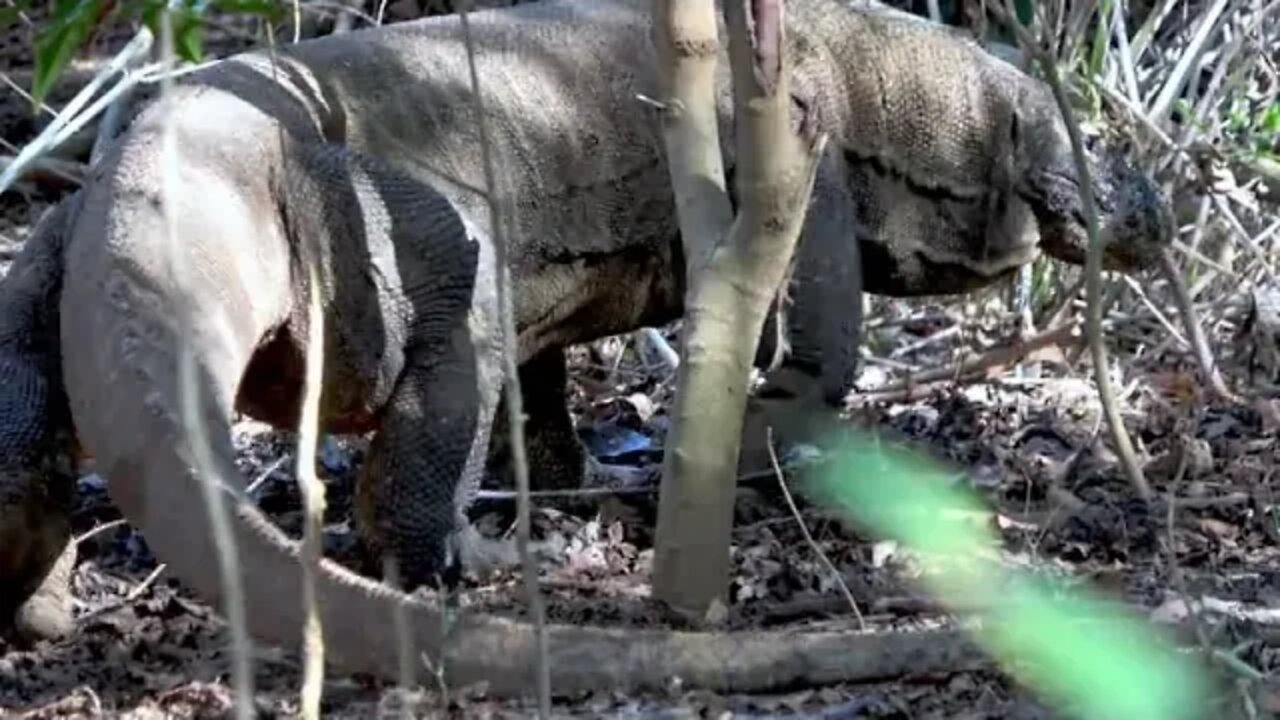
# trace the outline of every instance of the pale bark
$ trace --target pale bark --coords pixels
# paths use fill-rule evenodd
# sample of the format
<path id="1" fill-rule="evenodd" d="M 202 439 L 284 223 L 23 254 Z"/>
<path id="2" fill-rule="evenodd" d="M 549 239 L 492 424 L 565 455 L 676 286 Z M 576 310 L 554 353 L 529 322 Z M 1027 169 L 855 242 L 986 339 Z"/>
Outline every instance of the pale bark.
<path id="1" fill-rule="evenodd" d="M 686 274 L 690 284 L 705 262 L 705 255 L 726 235 L 733 217 L 726 189 L 715 102 L 716 55 L 719 47 L 714 0 L 655 0 L 653 36 L 658 58 L 662 110 L 663 134 L 682 238 L 687 257 Z"/>
<path id="2" fill-rule="evenodd" d="M 702 619 L 727 592 L 734 489 L 750 369 L 766 313 L 790 263 L 806 209 L 824 139 L 799 136 L 791 129 L 789 79 L 784 49 L 782 0 L 724 0 L 733 78 L 739 214 L 729 222 L 723 188 L 715 185 L 719 167 L 714 115 L 715 22 L 713 0 L 656 0 L 655 31 L 669 98 L 659 99 L 680 112 L 667 115 L 666 140 L 688 264 L 681 367 L 673 413 L 674 425 L 665 456 L 657 525 L 653 583 L 654 596 L 690 619 Z"/>

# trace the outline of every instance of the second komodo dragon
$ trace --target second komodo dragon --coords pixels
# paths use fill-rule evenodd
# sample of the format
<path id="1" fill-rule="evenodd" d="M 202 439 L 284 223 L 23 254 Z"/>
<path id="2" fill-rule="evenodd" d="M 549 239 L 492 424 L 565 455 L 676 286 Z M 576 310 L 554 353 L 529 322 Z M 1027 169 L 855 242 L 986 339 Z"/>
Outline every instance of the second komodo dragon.
<path id="1" fill-rule="evenodd" d="M 477 116 L 459 19 L 453 15 L 338 35 L 235 57 L 182 77 L 168 102 L 147 107 L 102 157 L 79 192 L 48 215 L 0 288 L 0 598 L 34 635 L 66 630 L 71 557 L 67 516 L 75 442 L 94 456 L 112 499 L 176 577 L 212 604 L 224 599 L 192 438 L 182 429 L 178 365 L 183 342 L 194 348 L 199 417 L 208 429 L 209 455 L 228 498 L 250 631 L 259 640 L 293 645 L 300 638 L 300 573 L 296 545 L 243 499 L 228 434 L 233 409 L 285 428 L 296 424 L 308 331 L 305 299 L 318 291 L 326 314 L 322 421 L 327 432 L 378 431 L 358 487 L 360 531 L 369 547 L 392 557 L 410 586 L 453 566 L 456 534 L 484 465 L 501 384 L 491 234 L 484 196 Z M 1079 263 L 1085 247 L 1076 176 L 1064 127 L 1047 88 L 953 32 L 873 4 L 787 0 L 787 37 L 798 107 L 815 113 L 831 138 L 802 236 L 787 318 L 792 364 L 819 373 L 828 399 L 848 389 L 857 351 L 861 288 L 887 294 L 959 293 L 991 283 L 1044 251 Z M 552 374 L 551 411 L 563 423 L 563 346 L 672 320 L 681 314 L 684 271 L 657 110 L 637 99 L 657 96 L 647 0 L 544 0 L 470 16 L 508 233 L 520 362 Z M 488 678 L 495 690 L 523 688 L 532 668 L 528 627 L 492 618 L 467 618 L 454 628 L 463 640 L 442 650 L 439 618 L 428 605 L 325 561 L 316 580 L 328 658 L 339 668 L 396 677 L 398 640 L 446 656 L 454 680 Z M 700 671 L 701 637 L 552 627 L 552 665 L 558 688 L 584 687 L 614 671 L 636 684 L 669 672 L 708 686 L 745 685 L 747 670 Z M 1111 269 L 1134 269 L 1169 235 L 1168 209 L 1151 182 L 1105 152 L 1093 160 Z M 731 637 L 719 651 L 752 668 L 796 646 L 789 636 L 744 653 Z M 724 152 L 733 152 L 729 73 L 722 50 L 718 94 Z M 314 242 L 321 255 L 320 287 L 310 288 L 301 259 Z M 184 252 L 186 272 L 169 265 L 169 229 Z M 165 123 L 174 132 L 175 159 L 161 159 Z M 406 613 L 409 635 L 397 632 L 397 609 Z"/>

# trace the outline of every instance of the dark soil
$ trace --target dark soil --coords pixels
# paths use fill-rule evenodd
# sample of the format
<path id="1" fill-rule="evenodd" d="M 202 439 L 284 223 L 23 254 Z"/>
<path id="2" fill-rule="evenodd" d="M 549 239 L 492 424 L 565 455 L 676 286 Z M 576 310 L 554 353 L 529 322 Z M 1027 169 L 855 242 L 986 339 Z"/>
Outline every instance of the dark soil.
<path id="1" fill-rule="evenodd" d="M 1165 554 L 1170 541 L 1189 596 L 1239 603 L 1241 608 L 1275 608 L 1280 601 L 1280 558 L 1272 494 L 1280 454 L 1273 409 L 1205 405 L 1194 371 L 1178 356 L 1144 357 L 1139 390 L 1127 398 L 1127 423 L 1148 457 L 1147 477 L 1157 491 L 1187 499 L 1173 526 L 1141 509 L 1107 445 L 1087 360 L 1069 365 L 1059 351 L 1029 361 L 1040 378 L 1020 381 L 1006 368 L 982 383 L 948 386 L 921 401 L 879 404 L 856 413 L 856 422 L 948 463 L 991 509 L 983 522 L 1000 531 L 1002 561 L 1122 599 L 1147 614 L 1179 599 Z M 143 538 L 124 523 L 82 540 L 74 581 L 79 627 L 71 639 L 24 648 L 0 639 L 0 713 L 7 717 L 225 717 L 230 709 L 228 635 L 219 616 L 157 568 Z M 606 692 L 562 700 L 556 711 L 566 717 L 1058 718 L 1011 677 L 995 672 L 958 672 L 870 685 L 826 687 L 768 696 L 721 696 L 696 690 L 637 696 Z M 548 618 L 557 623 L 666 627 L 669 622 L 648 596 L 655 495 L 636 493 L 598 502 L 542 503 L 534 515 Z M 855 627 L 843 595 L 778 493 L 776 478 L 743 481 L 737 509 L 729 628 Z M 602 460 L 629 465 L 659 465 L 672 378 L 642 363 L 627 339 L 614 338 L 575 350 L 573 403 L 583 432 L 614 441 L 598 444 Z M 908 629 L 945 618 L 915 585 L 920 559 L 849 527 L 828 511 L 803 505 L 803 519 L 874 627 Z M 945 363 L 966 346 L 985 346 L 1010 336 L 1003 321 L 957 321 L 956 307 L 982 298 L 958 298 L 949 302 L 877 303 L 882 326 L 871 335 L 873 352 L 881 357 L 962 323 L 965 341 L 941 340 L 895 358 L 921 368 Z M 266 476 L 255 495 L 263 509 L 295 536 L 302 525 L 292 463 L 293 435 L 246 421 L 236 427 L 239 460 L 247 478 Z M 326 553 L 354 564 L 350 511 L 353 478 L 363 458 L 363 438 L 329 437 L 319 457 L 328 500 Z M 262 717 L 296 715 L 300 672 L 297 654 L 264 647 L 256 650 L 257 707 Z M 38 215 L 67 188 L 36 184 L 0 197 L 0 271 L 12 259 Z M 372 717 L 393 711 L 398 696 L 387 686 L 361 678 L 332 676 L 325 685 L 325 717 Z M 426 691 L 408 698 L 422 717 L 524 717 L 530 707 L 457 691 L 448 698 Z M 526 604 L 517 571 L 505 570 L 487 578 L 469 577 L 462 603 L 472 610 L 523 616 Z M 1217 647 L 1240 647 L 1239 659 L 1262 673 L 1274 673 L 1280 659 L 1264 628 L 1238 621 L 1221 627 Z M 82 478 L 74 530 L 85 534 L 120 519 L 95 475 Z M 49 116 L 33 118 L 29 103 L 9 92 L 0 103 L 0 133 L 16 147 L 31 139 Z M 30 68 L 30 36 L 20 24 L 0 37 L 0 66 Z M 482 501 L 472 516 L 487 536 L 506 532 L 512 523 L 510 502 Z M 101 55 L 128 40 L 128 32 L 104 35 L 89 53 Z M 1194 447 L 1181 481 L 1174 482 L 1182 447 Z M 862 381 L 872 385 L 886 374 L 872 363 Z M 1263 693 L 1258 716 L 1278 710 Z M 59 107 L 75 87 L 50 99 Z"/>

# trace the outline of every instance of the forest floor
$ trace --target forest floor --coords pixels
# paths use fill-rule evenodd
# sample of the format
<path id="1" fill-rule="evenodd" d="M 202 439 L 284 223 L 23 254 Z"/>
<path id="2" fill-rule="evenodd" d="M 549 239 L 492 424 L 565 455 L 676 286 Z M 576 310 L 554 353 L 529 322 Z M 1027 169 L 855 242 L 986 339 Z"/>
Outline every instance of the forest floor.
<path id="1" fill-rule="evenodd" d="M 989 511 L 980 521 L 999 534 L 1001 562 L 1064 587 L 1085 587 L 1128 604 L 1154 625 L 1186 619 L 1184 596 L 1202 601 L 1218 647 L 1234 647 L 1241 662 L 1265 674 L 1280 668 L 1274 630 L 1257 611 L 1280 605 L 1280 547 L 1273 494 L 1280 455 L 1274 404 L 1225 405 L 1209 401 L 1187 356 L 1176 348 L 1154 353 L 1131 337 L 1153 331 L 1151 322 L 1117 319 L 1111 353 L 1125 373 L 1124 417 L 1141 450 L 1148 480 L 1159 495 L 1180 498 L 1175 521 L 1142 508 L 1111 451 L 1087 359 L 1077 340 L 1044 348 L 1015 368 L 995 365 L 978 380 L 934 386 L 917 398 L 881 399 L 856 409 L 854 423 L 937 459 L 955 471 L 955 484 L 976 493 Z M 226 623 L 157 567 L 142 537 L 119 519 L 97 475 L 83 476 L 73 525 L 82 539 L 74 578 L 78 623 L 74 637 L 27 647 L 0 638 L 0 715 L 25 718 L 120 717 L 222 717 L 231 708 Z M 816 541 L 809 544 L 779 490 L 778 477 L 744 478 L 738 494 L 728 628 L 856 628 L 847 601 L 814 545 L 830 560 L 872 629 L 909 630 L 951 621 L 920 589 L 921 560 L 890 541 L 876 538 L 801 500 L 801 517 Z M 555 710 L 565 717 L 670 718 L 1049 718 L 1063 713 L 1002 672 L 929 673 L 877 684 L 849 684 L 768 695 L 722 695 L 672 686 L 669 692 L 637 695 L 604 692 L 559 699 Z M 670 626 L 648 596 L 656 492 L 640 492 L 583 503 L 539 502 L 534 514 L 535 540 L 542 544 L 541 580 L 548 617 L 554 622 L 639 627 Z M 571 402 L 581 435 L 602 461 L 654 469 L 660 465 L 674 378 L 662 365 L 649 363 L 630 338 L 612 338 L 574 349 Z M 935 368 L 1009 342 L 1015 333 L 996 289 L 962 298 L 875 302 L 861 389 L 873 390 L 900 377 L 900 368 Z M 294 435 L 245 420 L 234 431 L 245 477 L 261 479 L 255 497 L 264 511 L 295 536 L 302 519 L 292 460 Z M 326 553 L 342 562 L 353 559 L 352 486 L 367 444 L 365 437 L 330 437 L 323 443 L 318 464 L 327 489 Z M 0 197 L 0 273 L 6 268 L 41 212 L 71 187 L 52 179 Z M 257 706 L 261 717 L 295 715 L 301 666 L 296 653 L 256 648 Z M 524 717 L 531 706 L 487 698 L 482 688 L 455 688 L 447 697 L 426 690 L 412 697 L 423 717 Z M 325 717 L 369 717 L 392 712 L 389 687 L 367 678 L 330 676 L 325 684 Z M 470 610 L 522 616 L 527 605 L 517 571 L 466 580 L 461 605 Z M 45 123 L 17 93 L 0 94 L 0 133 L 19 147 Z M 480 503 L 471 517 L 486 534 L 506 532 L 513 520 L 512 503 L 494 499 Z M 30 36 L 19 27 L 0 40 L 0 67 L 30 68 Z M 1242 353 L 1222 354 L 1224 369 L 1233 383 L 1247 380 Z M 1280 698 L 1266 692 L 1252 698 L 1259 718 L 1280 713 Z M 1217 348 L 1237 347 L 1240 342 L 1219 328 L 1209 338 Z M 1239 701 L 1229 689 L 1222 698 L 1224 718 Z M 107 54 L 120 40 L 104 36 L 95 51 Z M 1175 590 L 1168 551 L 1186 584 Z"/>

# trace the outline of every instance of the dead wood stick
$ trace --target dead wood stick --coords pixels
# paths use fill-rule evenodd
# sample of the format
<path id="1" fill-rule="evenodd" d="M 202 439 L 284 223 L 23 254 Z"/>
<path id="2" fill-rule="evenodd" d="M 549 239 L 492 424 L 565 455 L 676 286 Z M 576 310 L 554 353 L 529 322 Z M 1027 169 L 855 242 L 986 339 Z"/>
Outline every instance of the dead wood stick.
<path id="1" fill-rule="evenodd" d="M 517 544 L 534 638 L 535 687 L 540 718 L 545 720 L 551 716 L 551 689 L 549 650 L 544 611 L 538 586 L 537 569 L 530 551 L 531 523 L 531 506 L 523 405 L 517 362 L 517 339 L 512 298 L 513 284 L 507 258 L 508 244 L 500 209 L 501 200 L 495 195 L 499 190 L 485 115 L 485 108 L 476 56 L 477 51 L 469 22 L 470 0 L 463 0 L 459 15 L 470 78 L 470 88 L 474 101 L 488 213 L 495 264 L 498 270 L 495 282 L 500 322 L 503 389 L 505 393 L 512 468 L 517 488 Z"/>
<path id="2" fill-rule="evenodd" d="M 1218 399 L 1234 403 L 1242 401 L 1227 386 L 1220 373 L 1213 353 L 1209 346 L 1195 310 L 1193 301 L 1174 260 L 1168 250 L 1160 253 L 1160 269 L 1168 281 L 1183 320 L 1187 341 L 1193 351 L 1194 356 L 1210 389 Z"/>
<path id="3" fill-rule="evenodd" d="M 35 159 L 20 177 L 20 179 L 51 190 L 68 190 L 79 187 L 87 173 L 87 167 L 82 163 L 50 157 Z M 14 156 L 0 154 L 0 170 L 5 169 L 14 162 Z"/>
<path id="4" fill-rule="evenodd" d="M 930 390 L 930 384 L 954 382 L 991 368 L 1012 365 L 1032 352 L 1053 345 L 1073 344 L 1079 340 L 1079 322 L 1073 320 L 1044 331 L 1025 340 L 989 350 L 979 355 L 967 357 L 946 366 L 931 368 L 871 392 L 856 394 L 855 402 L 859 404 L 911 400 Z"/>
<path id="5" fill-rule="evenodd" d="M 136 586 L 123 598 L 94 608 L 77 619 L 77 624 L 82 626 L 89 621 L 93 619 L 127 606 L 136 600 L 151 587 L 162 572 L 168 567 L 164 564 L 160 564 L 140 583 Z"/>

